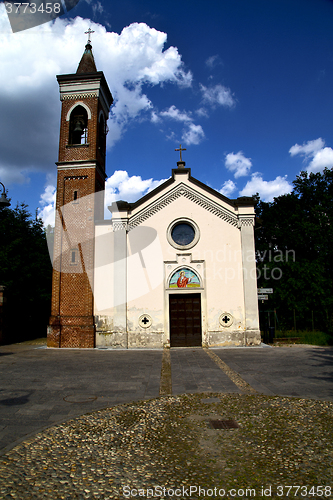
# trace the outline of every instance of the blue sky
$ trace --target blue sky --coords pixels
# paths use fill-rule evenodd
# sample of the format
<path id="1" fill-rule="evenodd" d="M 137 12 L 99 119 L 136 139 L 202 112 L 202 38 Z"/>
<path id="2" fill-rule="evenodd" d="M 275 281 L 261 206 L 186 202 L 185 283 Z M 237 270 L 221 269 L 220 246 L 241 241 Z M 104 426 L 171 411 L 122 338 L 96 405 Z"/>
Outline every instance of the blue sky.
<path id="1" fill-rule="evenodd" d="M 133 201 L 168 177 L 176 166 L 179 143 L 187 149 L 182 156 L 195 177 L 232 198 L 259 193 L 263 199 L 269 200 L 292 189 L 291 183 L 301 170 L 317 171 L 333 166 L 333 0 L 242 0 L 198 1 L 182 0 L 163 2 L 125 0 L 121 2 L 81 0 L 75 8 L 54 22 L 13 34 L 2 3 L 0 7 L 1 72 L 0 77 L 0 181 L 5 184 L 14 206 L 18 202 L 26 202 L 33 213 L 38 208 L 47 222 L 52 218 L 59 129 L 60 105 L 56 74 L 75 72 L 86 42 L 85 32 L 89 26 L 96 32 L 91 36 L 97 70 L 103 70 L 115 99 L 109 122 L 107 162 L 107 200 L 125 199 Z"/>

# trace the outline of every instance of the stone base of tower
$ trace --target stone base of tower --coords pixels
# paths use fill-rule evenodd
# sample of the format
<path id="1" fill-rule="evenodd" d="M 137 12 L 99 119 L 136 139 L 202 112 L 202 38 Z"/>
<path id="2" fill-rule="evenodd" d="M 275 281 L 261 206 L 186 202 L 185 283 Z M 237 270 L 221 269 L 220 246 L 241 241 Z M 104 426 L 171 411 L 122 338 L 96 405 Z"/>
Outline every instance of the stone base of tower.
<path id="1" fill-rule="evenodd" d="M 47 334 L 47 347 L 64 348 L 95 348 L 95 328 L 93 316 L 75 317 L 63 317 L 51 316 Z"/>

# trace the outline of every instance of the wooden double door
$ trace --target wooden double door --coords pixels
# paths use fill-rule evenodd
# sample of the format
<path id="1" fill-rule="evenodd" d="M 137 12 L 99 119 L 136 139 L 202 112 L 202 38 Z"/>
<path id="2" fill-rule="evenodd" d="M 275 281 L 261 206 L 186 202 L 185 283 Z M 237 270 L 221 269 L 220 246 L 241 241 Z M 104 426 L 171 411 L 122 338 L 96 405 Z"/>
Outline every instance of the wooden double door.
<path id="1" fill-rule="evenodd" d="M 170 336 L 170 347 L 179 347 L 202 346 L 201 316 L 201 294 L 169 294 L 169 314 Z"/>

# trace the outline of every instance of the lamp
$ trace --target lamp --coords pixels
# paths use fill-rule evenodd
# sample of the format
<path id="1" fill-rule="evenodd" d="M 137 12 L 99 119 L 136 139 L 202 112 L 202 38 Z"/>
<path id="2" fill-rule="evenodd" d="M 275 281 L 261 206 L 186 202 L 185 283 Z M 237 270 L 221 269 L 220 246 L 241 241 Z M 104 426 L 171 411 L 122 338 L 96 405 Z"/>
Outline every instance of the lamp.
<path id="1" fill-rule="evenodd" d="M 10 206 L 10 202 L 7 197 L 5 190 L 5 186 L 0 182 L 1 186 L 3 187 L 3 191 L 1 196 L 0 197 L 0 208 L 6 207 Z"/>

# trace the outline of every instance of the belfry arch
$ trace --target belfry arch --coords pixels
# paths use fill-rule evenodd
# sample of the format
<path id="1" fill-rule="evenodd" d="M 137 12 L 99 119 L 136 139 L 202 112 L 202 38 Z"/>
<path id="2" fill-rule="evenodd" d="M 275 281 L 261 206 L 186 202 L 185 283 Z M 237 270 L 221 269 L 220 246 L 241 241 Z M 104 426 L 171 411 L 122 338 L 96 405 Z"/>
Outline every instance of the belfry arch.
<path id="1" fill-rule="evenodd" d="M 75 106 L 70 115 L 69 124 L 69 136 L 68 145 L 76 145 L 83 144 L 87 143 L 88 131 L 88 114 L 86 108 L 79 104 Z"/>

